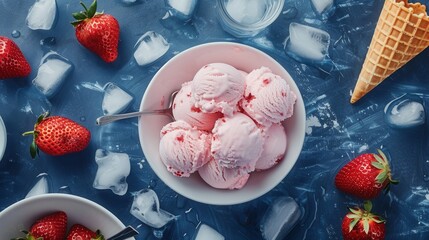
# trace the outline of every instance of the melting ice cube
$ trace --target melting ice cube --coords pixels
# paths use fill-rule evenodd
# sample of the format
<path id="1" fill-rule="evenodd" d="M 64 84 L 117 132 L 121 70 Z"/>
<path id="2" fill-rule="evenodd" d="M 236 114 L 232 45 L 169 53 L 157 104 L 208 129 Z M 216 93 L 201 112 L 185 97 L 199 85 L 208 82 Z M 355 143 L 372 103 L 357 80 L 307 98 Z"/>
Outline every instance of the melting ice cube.
<path id="1" fill-rule="evenodd" d="M 393 100 L 386 105 L 384 110 L 385 114 L 385 118 L 387 122 L 391 127 L 398 128 L 408 128 L 417 126 L 421 125 L 425 123 L 425 109 L 422 103 L 422 99 L 415 95 L 410 94 L 406 94 L 402 96 Z"/>
<path id="2" fill-rule="evenodd" d="M 30 9 L 26 19 L 26 23 L 29 28 L 33 30 L 50 30 L 53 26 L 55 22 L 57 15 L 57 9 L 56 0 L 37 0 L 34 4 Z"/>
<path id="3" fill-rule="evenodd" d="M 334 8 L 333 9 L 334 4 L 334 0 L 311 0 L 312 5 L 315 12 L 322 16 L 322 18 L 326 18 L 333 12 Z"/>
<path id="4" fill-rule="evenodd" d="M 177 17 L 174 14 L 170 9 L 166 14 L 165 14 L 160 21 L 163 26 L 168 29 L 172 30 L 180 37 L 184 37 L 188 39 L 194 39 L 198 38 L 199 34 L 193 22 L 189 20 L 184 20 Z"/>
<path id="5" fill-rule="evenodd" d="M 133 55 L 138 65 L 143 66 L 147 65 L 155 61 L 164 55 L 168 51 L 170 46 L 168 42 L 164 38 L 163 36 L 153 31 L 149 31 L 140 37 L 135 45 L 136 49 Z"/>
<path id="6" fill-rule="evenodd" d="M 42 58 L 41 63 L 38 70 L 37 76 L 32 81 L 33 85 L 41 91 L 45 96 L 49 98 L 55 95 L 60 88 L 64 81 L 66 79 L 73 69 L 73 64 L 67 59 L 63 57 L 54 51 L 50 51 Z"/>
<path id="7" fill-rule="evenodd" d="M 95 160 L 98 166 L 95 178 L 93 183 L 93 187 L 97 189 L 111 189 L 115 194 L 119 195 L 123 195 L 127 192 L 128 186 L 126 179 L 130 172 L 130 162 L 128 154 L 111 152 L 101 149 L 97 149 L 95 156 Z"/>
<path id="8" fill-rule="evenodd" d="M 30 113 L 35 115 L 38 116 L 43 113 L 48 111 L 51 112 L 52 106 L 52 105 L 45 95 L 41 94 L 37 89 L 31 86 L 29 87 L 17 89 L 16 98 L 18 101 L 15 107 L 20 110 L 20 111 L 28 114 Z"/>
<path id="9" fill-rule="evenodd" d="M 160 228 L 164 226 L 169 222 L 175 218 L 175 216 L 161 209 L 160 208 L 159 200 L 157 194 L 153 190 L 149 189 L 143 189 L 139 191 L 133 193 L 134 199 L 130 211 L 132 215 L 144 223 L 154 228 Z"/>
<path id="10" fill-rule="evenodd" d="M 104 86 L 104 95 L 102 103 L 102 107 L 104 115 L 109 115 L 119 113 L 123 111 L 129 106 L 133 99 L 133 97 L 125 91 L 116 85 L 110 82 Z"/>
<path id="11" fill-rule="evenodd" d="M 218 232 L 209 226 L 205 224 L 201 224 L 198 229 L 198 231 L 196 235 L 194 240 L 208 240 L 206 239 L 215 240 L 223 240 L 226 238 L 223 236 Z"/>
<path id="12" fill-rule="evenodd" d="M 174 16 L 185 19 L 189 19 L 192 16 L 198 1 L 199 0 L 165 0 L 165 3 L 167 7 L 171 10 L 172 10 Z"/>
<path id="13" fill-rule="evenodd" d="M 50 183 L 48 177 L 49 176 L 45 173 L 44 173 L 37 175 L 37 179 L 38 179 L 36 183 L 27 194 L 25 197 L 26 198 L 42 194 L 45 194 L 50 192 Z"/>
<path id="14" fill-rule="evenodd" d="M 229 15 L 235 20 L 240 23 L 245 24 L 252 24 L 258 22 L 263 16 L 266 10 L 266 5 L 265 1 L 257 0 L 231 0 L 226 3 L 226 9 Z"/>
<path id="15" fill-rule="evenodd" d="M 330 42 L 330 35 L 326 32 L 322 30 L 309 26 L 297 23 L 291 23 L 289 26 L 290 35 L 285 47 L 286 53 L 299 61 L 303 61 L 320 62 L 325 59 L 328 55 L 328 51 Z"/>
<path id="16" fill-rule="evenodd" d="M 267 210 L 262 218 L 260 228 L 263 238 L 267 240 L 277 240 L 284 239 L 287 235 L 293 228 L 295 226 L 301 215 L 301 211 L 298 205 L 295 200 L 290 197 L 278 197 Z"/>

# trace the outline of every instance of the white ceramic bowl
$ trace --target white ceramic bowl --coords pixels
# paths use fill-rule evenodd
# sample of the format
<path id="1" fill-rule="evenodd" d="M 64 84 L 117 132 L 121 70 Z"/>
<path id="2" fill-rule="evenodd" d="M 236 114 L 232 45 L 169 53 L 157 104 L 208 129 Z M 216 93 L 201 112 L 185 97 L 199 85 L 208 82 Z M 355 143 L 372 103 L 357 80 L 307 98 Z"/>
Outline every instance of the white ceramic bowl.
<path id="1" fill-rule="evenodd" d="M 45 194 L 32 197 L 20 201 L 8 207 L 0 213 L 0 239 L 10 239 L 23 236 L 22 230 L 28 230 L 36 219 L 55 211 L 64 211 L 68 217 L 68 228 L 75 223 L 80 223 L 86 226 L 90 229 L 95 230 L 99 229 L 105 237 L 109 237 L 117 233 L 125 227 L 120 220 L 107 210 L 101 206 L 91 201 L 84 198 L 69 194 L 58 194 Z"/>
<path id="2" fill-rule="evenodd" d="M 199 202 L 216 205 L 228 205 L 242 203 L 256 198 L 266 193 L 275 187 L 290 171 L 298 158 L 302 148 L 305 134 L 305 111 L 303 99 L 297 86 L 285 69 L 271 57 L 261 51 L 249 46 L 236 43 L 222 42 L 216 42 L 197 46 L 182 52 L 167 62 L 155 75 L 149 85 L 142 99 L 140 110 L 150 110 L 162 108 L 167 104 L 171 92 L 180 88 L 182 83 L 192 80 L 196 72 L 207 63 L 222 62 L 233 66 L 240 70 L 247 72 L 262 66 L 269 67 L 274 73 L 284 77 L 297 96 L 293 117 L 287 119 L 284 123 L 288 139 L 287 151 L 283 160 L 277 166 L 265 171 L 253 172 L 246 185 L 241 190 L 222 190 L 211 187 L 202 180 L 196 172 L 188 178 L 177 178 L 167 171 L 165 166 L 161 161 L 158 152 L 161 128 L 171 120 L 167 116 L 157 115 L 147 115 L 141 116 L 138 125 L 140 142 L 145 155 L 150 165 L 159 178 L 172 189 L 178 193 L 188 198 Z"/>
<path id="3" fill-rule="evenodd" d="M 5 151 L 7 143 L 7 134 L 5 126 L 3 121 L 0 115 L 0 161 L 1 161 Z"/>

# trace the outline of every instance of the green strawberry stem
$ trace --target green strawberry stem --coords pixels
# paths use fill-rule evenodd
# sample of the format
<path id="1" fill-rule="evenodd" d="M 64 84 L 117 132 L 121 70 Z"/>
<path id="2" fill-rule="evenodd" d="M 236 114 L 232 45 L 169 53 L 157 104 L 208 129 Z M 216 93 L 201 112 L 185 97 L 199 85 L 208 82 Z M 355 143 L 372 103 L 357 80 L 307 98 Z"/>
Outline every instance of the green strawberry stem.
<path id="1" fill-rule="evenodd" d="M 349 209 L 351 213 L 347 214 L 346 216 L 351 219 L 353 219 L 354 220 L 350 222 L 349 228 L 349 232 L 351 232 L 358 222 L 362 221 L 365 233 L 368 234 L 370 226 L 370 222 L 375 221 L 373 222 L 379 223 L 386 222 L 383 218 L 372 213 L 371 214 L 372 207 L 372 203 L 368 200 L 364 202 L 364 209 L 358 208 L 349 208 Z"/>
<path id="2" fill-rule="evenodd" d="M 45 112 L 39 116 L 35 125 L 34 126 L 34 130 L 30 131 L 27 131 L 22 134 L 24 136 L 32 135 L 33 137 L 32 144 L 31 142 L 30 149 L 30 154 L 33 160 L 39 153 L 39 150 L 37 146 L 35 141 L 37 137 L 38 133 L 36 130 L 37 125 L 49 116 L 49 112 Z"/>
<path id="3" fill-rule="evenodd" d="M 80 2 L 80 3 L 84 9 L 84 11 L 82 11 L 75 13 L 72 14 L 76 21 L 73 21 L 71 24 L 75 27 L 87 19 L 89 19 L 100 13 L 98 13 L 96 12 L 97 8 L 97 0 L 94 0 L 88 9 L 85 4 L 82 2 Z"/>
<path id="4" fill-rule="evenodd" d="M 373 155 L 376 160 L 370 164 L 376 168 L 382 171 L 377 175 L 376 180 L 377 183 L 382 184 L 387 180 L 388 181 L 385 187 L 384 188 L 385 193 L 387 193 L 388 192 L 390 188 L 390 184 L 397 184 L 400 182 L 397 180 L 392 179 L 391 170 L 389 164 L 388 159 L 384 153 L 379 149 L 377 150 L 379 154 L 373 154 Z"/>

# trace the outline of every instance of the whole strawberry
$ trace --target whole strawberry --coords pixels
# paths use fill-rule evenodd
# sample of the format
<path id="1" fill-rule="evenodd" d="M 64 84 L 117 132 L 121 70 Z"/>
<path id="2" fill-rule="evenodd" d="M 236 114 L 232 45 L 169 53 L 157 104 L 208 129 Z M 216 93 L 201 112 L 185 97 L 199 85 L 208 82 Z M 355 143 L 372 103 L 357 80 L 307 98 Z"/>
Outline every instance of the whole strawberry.
<path id="1" fill-rule="evenodd" d="M 25 238 L 18 238 L 18 240 L 33 240 L 37 239 L 50 240 L 62 240 L 66 237 L 67 225 L 67 214 L 61 211 L 59 211 L 45 216 L 37 220 L 30 228 L 29 232 L 22 231 L 27 234 Z"/>
<path id="2" fill-rule="evenodd" d="M 73 17 L 77 20 L 71 23 L 75 28 L 75 34 L 79 42 L 85 47 L 98 55 L 106 62 L 111 62 L 115 61 L 118 55 L 118 50 L 119 34 L 120 30 L 118 22 L 112 15 L 96 12 L 97 6 L 97 1 L 95 0 L 88 9 L 81 1 L 81 4 L 85 10 L 77 13 L 73 13 Z"/>
<path id="3" fill-rule="evenodd" d="M 360 155 L 342 167 L 335 177 L 335 183 L 336 187 L 346 193 L 365 199 L 370 199 L 375 198 L 384 188 L 387 192 L 391 183 L 396 185 L 398 181 L 392 179 L 390 167 L 386 155 L 380 150 L 378 150 L 378 154 L 370 154 L 368 153 Z"/>
<path id="4" fill-rule="evenodd" d="M 10 39 L 0 35 L 0 79 L 7 79 L 12 78 L 25 77 L 29 75 L 31 71 L 31 68 L 18 46 Z"/>
<path id="5" fill-rule="evenodd" d="M 102 236 L 100 233 L 101 232 L 97 230 L 96 232 L 91 231 L 91 230 L 84 226 L 80 224 L 74 224 L 70 229 L 70 230 L 67 236 L 66 240 L 78 240 L 76 239 L 83 240 L 104 240 L 103 234 Z"/>
<path id="6" fill-rule="evenodd" d="M 23 133 L 23 135 L 33 135 L 33 141 L 30 148 L 30 154 L 34 159 L 40 149 L 47 154 L 54 156 L 58 156 L 81 151 L 87 147 L 90 141 L 91 135 L 89 130 L 70 119 L 59 116 L 54 116 L 48 117 L 49 113 L 45 113 L 40 116 L 39 117 L 33 131 Z"/>
<path id="7" fill-rule="evenodd" d="M 344 240 L 381 240 L 385 238 L 385 220 L 379 216 L 372 213 L 371 214 L 372 204 L 370 201 L 365 201 L 364 205 L 364 209 L 358 208 L 349 208 L 350 212 L 343 218 L 342 225 L 342 233 Z"/>

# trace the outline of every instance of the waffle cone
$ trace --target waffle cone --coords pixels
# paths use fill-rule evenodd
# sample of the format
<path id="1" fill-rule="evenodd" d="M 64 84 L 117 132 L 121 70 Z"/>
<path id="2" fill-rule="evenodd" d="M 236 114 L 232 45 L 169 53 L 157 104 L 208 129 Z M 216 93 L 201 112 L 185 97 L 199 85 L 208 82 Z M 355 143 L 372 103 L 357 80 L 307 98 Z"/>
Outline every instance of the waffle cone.
<path id="1" fill-rule="evenodd" d="M 426 6 L 419 3 L 408 3 L 408 0 L 385 0 L 385 2 L 376 26 L 366 57 L 351 98 L 350 102 L 354 103 L 374 88 L 393 73 L 429 46 L 429 18 L 426 12 Z"/>

